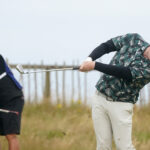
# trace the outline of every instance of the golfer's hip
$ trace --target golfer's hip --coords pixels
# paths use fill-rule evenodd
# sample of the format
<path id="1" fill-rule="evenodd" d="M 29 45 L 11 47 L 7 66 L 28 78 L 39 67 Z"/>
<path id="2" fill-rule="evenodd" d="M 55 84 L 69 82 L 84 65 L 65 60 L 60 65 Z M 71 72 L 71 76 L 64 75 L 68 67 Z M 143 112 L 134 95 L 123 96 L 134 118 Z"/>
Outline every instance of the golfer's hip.
<path id="1" fill-rule="evenodd" d="M 114 136 L 114 138 L 116 145 L 117 149 L 123 150 L 121 149 L 127 149 L 134 150 L 134 148 L 132 144 L 131 136 L 132 128 L 132 119 L 133 105 L 132 103 L 118 102 L 108 101 L 103 95 L 99 94 L 95 94 L 92 104 L 92 117 L 97 138 L 97 150 L 103 150 L 102 146 L 103 148 L 104 146 L 104 150 L 107 148 L 105 147 L 110 147 L 107 149 L 111 149 L 111 141 L 112 143 L 111 137 Z"/>

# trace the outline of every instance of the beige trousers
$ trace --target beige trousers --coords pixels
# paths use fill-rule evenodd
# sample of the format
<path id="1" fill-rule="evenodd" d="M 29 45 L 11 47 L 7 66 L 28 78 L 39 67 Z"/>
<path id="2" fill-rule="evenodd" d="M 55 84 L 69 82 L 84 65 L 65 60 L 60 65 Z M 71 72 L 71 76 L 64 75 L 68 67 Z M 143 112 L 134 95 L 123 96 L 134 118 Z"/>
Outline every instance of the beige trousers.
<path id="1" fill-rule="evenodd" d="M 97 91 L 92 101 L 92 117 L 94 125 L 95 132 L 96 134 L 97 146 L 97 150 L 111 150 L 112 148 L 112 138 L 114 138 L 117 150 L 135 150 L 134 146 L 132 144 L 132 140 L 131 136 L 132 132 L 132 118 L 133 108 L 133 104 L 129 103 L 119 102 L 114 102 L 106 100 L 106 98 L 102 95 L 99 93 Z"/>

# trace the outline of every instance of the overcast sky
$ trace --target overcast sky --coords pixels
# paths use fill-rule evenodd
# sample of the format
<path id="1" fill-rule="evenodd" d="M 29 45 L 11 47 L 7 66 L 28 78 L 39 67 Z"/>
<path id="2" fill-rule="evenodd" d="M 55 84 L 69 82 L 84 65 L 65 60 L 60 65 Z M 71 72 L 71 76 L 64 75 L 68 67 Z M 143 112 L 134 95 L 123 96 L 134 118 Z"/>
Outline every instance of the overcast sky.
<path id="1" fill-rule="evenodd" d="M 60 65 L 64 61 L 71 65 L 73 60 L 79 60 L 80 62 L 85 59 L 88 54 L 97 46 L 101 43 L 115 36 L 128 33 L 136 32 L 140 34 L 148 41 L 150 41 L 150 4 L 149 0 L 80 0 L 0 0 L 0 53 L 9 59 L 9 62 L 16 63 L 35 63 L 40 64 L 42 59 L 46 64 L 53 64 L 57 61 Z M 104 57 L 104 61 L 110 60 L 111 55 L 109 55 Z"/>
<path id="2" fill-rule="evenodd" d="M 0 0 L 0 54 L 9 59 L 9 63 L 21 63 L 40 64 L 42 59 L 45 64 L 56 64 L 54 63 L 62 64 L 65 60 L 67 64 L 72 64 L 73 59 L 77 63 L 77 59 L 81 63 L 89 54 L 92 50 L 100 44 L 110 39 L 110 38 L 128 33 L 140 33 L 146 41 L 150 41 L 150 0 Z M 88 94 L 93 92 L 96 89 L 92 88 L 99 77 L 99 72 L 91 72 L 88 77 Z M 102 61 L 105 63 L 109 62 L 113 55 L 112 53 L 102 57 Z"/>

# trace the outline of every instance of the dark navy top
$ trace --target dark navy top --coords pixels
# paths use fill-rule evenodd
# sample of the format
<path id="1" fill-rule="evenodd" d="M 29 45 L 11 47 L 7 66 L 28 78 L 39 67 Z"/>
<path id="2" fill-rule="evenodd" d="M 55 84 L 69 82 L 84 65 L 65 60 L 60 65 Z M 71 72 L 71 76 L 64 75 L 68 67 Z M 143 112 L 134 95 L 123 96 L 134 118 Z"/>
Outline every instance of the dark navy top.
<path id="1" fill-rule="evenodd" d="M 3 106 L 4 106 L 10 103 L 11 103 L 12 99 L 14 99 L 16 97 L 23 96 L 22 87 L 19 83 L 15 78 L 13 74 L 7 64 L 1 54 L 0 57 L 0 75 L 4 73 L 5 71 L 7 74 L 7 75 L 1 79 L 0 80 L 0 109 L 2 105 Z"/>

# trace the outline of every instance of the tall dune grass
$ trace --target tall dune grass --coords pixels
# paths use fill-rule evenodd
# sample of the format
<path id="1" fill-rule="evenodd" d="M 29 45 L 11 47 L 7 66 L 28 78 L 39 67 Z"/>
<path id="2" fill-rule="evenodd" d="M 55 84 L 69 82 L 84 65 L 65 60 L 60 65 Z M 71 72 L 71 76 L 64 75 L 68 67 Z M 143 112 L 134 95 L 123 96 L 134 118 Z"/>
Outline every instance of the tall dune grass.
<path id="1" fill-rule="evenodd" d="M 90 108 L 83 106 L 79 105 L 75 105 L 68 107 L 63 108 L 58 108 L 54 106 L 50 106 L 49 104 L 26 104 L 24 110 L 22 118 L 22 131 L 19 137 L 21 148 L 21 150 L 96 150 L 96 143 L 95 134 L 93 129 L 93 125 L 91 117 L 91 112 Z M 135 146 L 137 150 L 150 150 L 150 105 L 142 108 L 135 108 L 134 112 L 133 123 L 133 141 Z M 2 150 L 7 150 L 7 143 L 4 137 L 1 137 L 0 140 L 2 146 Z M 115 147 L 112 148 L 115 150 Z"/>

